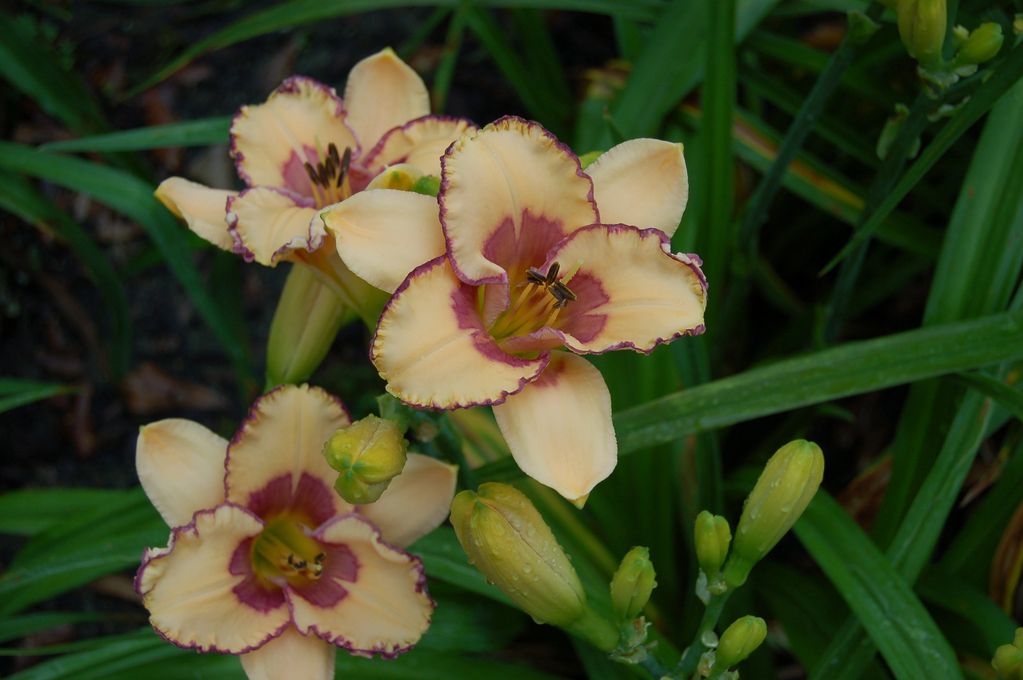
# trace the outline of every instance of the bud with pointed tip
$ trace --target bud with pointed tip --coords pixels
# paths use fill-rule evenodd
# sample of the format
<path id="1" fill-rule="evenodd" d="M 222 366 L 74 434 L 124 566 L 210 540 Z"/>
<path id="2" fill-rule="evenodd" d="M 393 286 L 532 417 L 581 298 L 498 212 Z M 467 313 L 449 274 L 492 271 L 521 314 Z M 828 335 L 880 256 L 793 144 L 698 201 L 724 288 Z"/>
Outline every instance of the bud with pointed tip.
<path id="1" fill-rule="evenodd" d="M 305 381 L 314 372 L 328 352 L 342 324 L 355 316 L 329 288 L 307 267 L 295 264 L 289 273 L 273 316 L 267 348 L 266 380 L 268 389 L 285 384 L 297 384 Z"/>
<path id="2" fill-rule="evenodd" d="M 370 415 L 336 431 L 325 444 L 323 453 L 329 465 L 340 473 L 333 488 L 347 501 L 357 505 L 375 502 L 384 492 L 392 479 L 403 471 L 407 456 L 407 443 L 399 426 L 392 421 Z"/>
<path id="3" fill-rule="evenodd" d="M 457 536 L 471 563 L 518 606 L 539 622 L 566 627 L 584 614 L 586 599 L 581 583 L 571 563 L 540 514 L 524 494 L 511 486 L 499 483 L 483 483 L 477 493 L 467 490 L 456 495 L 451 508 L 451 521 Z"/>
<path id="4" fill-rule="evenodd" d="M 731 554 L 722 574 L 729 586 L 734 588 L 744 583 L 752 566 L 768 553 L 796 522 L 814 496 L 822 481 L 824 465 L 823 453 L 816 444 L 803 440 L 795 440 L 782 447 L 769 459 L 754 488 L 747 499 L 733 539 Z"/>
<path id="5" fill-rule="evenodd" d="M 969 33 L 969 35 L 956 54 L 956 62 L 960 64 L 980 64 L 992 59 L 1001 49 L 1004 39 L 1001 25 L 993 22 L 983 24 Z"/>
<path id="6" fill-rule="evenodd" d="M 630 621 L 638 617 L 648 601 L 656 584 L 656 574 L 649 556 L 649 548 L 636 545 L 623 558 L 611 581 L 610 588 L 612 603 L 616 616 L 622 621 Z"/>
<path id="7" fill-rule="evenodd" d="M 697 515 L 694 530 L 694 541 L 697 558 L 701 570 L 707 575 L 708 579 L 713 579 L 719 574 L 720 570 L 726 559 L 731 539 L 731 532 L 728 522 L 724 517 L 712 514 L 705 510 Z"/>
<path id="8" fill-rule="evenodd" d="M 731 624 L 721 636 L 715 654 L 714 670 L 723 671 L 732 668 L 749 657 L 765 640 L 767 631 L 766 622 L 761 618 L 753 616 L 744 616 Z"/>
<path id="9" fill-rule="evenodd" d="M 933 68 L 940 65 L 943 45 L 947 27 L 947 15 L 946 0 L 899 0 L 897 7 L 897 19 L 899 34 L 909 54 L 925 68 Z"/>

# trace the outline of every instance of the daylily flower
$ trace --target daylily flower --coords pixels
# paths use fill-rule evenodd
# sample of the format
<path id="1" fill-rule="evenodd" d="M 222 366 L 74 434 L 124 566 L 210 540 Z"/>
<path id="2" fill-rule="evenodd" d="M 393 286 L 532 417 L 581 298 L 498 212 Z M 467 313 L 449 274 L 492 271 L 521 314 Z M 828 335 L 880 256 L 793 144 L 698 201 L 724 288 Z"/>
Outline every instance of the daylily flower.
<path id="1" fill-rule="evenodd" d="M 363 208 L 352 203 L 335 207 L 326 222 L 343 246 L 348 223 L 368 234 L 385 234 L 378 243 L 397 244 L 397 232 L 420 233 L 441 227 L 449 250 L 406 274 L 384 250 L 342 248 L 347 265 L 381 288 L 396 291 L 381 316 L 371 349 L 371 358 L 392 393 L 406 403 L 422 408 L 449 409 L 491 404 L 514 458 L 525 473 L 581 505 L 592 488 L 613 470 L 618 455 L 609 392 L 598 370 L 579 355 L 626 348 L 645 353 L 677 336 L 702 333 L 707 284 L 697 256 L 671 253 L 669 240 L 683 213 L 689 188 L 680 145 L 649 139 L 627 141 L 602 154 L 584 173 L 576 155 L 538 124 L 509 116 L 461 138 L 443 155 L 439 215 L 418 210 L 407 197 L 396 197 L 387 207 Z"/>
<path id="2" fill-rule="evenodd" d="M 342 265 L 318 215 L 321 208 L 338 203 L 363 190 L 392 186 L 389 167 L 396 166 L 402 177 L 439 174 L 439 158 L 449 144 L 472 125 L 463 119 L 429 115 L 429 94 L 420 77 L 390 50 L 386 49 L 359 62 L 350 72 L 343 101 L 331 87 L 301 75 L 286 79 L 262 105 L 242 106 L 230 128 L 231 152 L 239 175 L 248 188 L 240 192 L 212 189 L 180 177 L 169 178 L 159 185 L 155 195 L 196 233 L 209 242 L 270 267 L 285 259 L 312 265 L 343 302 L 363 312 L 368 321 L 375 321 L 359 298 L 373 294 Z M 432 257 L 443 252 L 443 240 L 434 234 Z M 386 194 L 375 198 L 383 202 L 392 189 L 381 189 Z M 423 202 L 436 204 L 430 197 L 420 195 Z M 425 260 L 408 263 L 409 270 Z"/>
<path id="3" fill-rule="evenodd" d="M 166 419 L 141 428 L 137 448 L 137 470 L 145 491 L 172 531 L 167 548 L 146 550 L 135 583 L 158 634 L 182 648 L 242 655 L 241 662 L 250 679 L 301 678 L 311 680 L 333 678 L 335 645 L 361 655 L 396 656 L 416 643 L 428 626 L 433 608 L 420 560 L 401 549 L 443 522 L 454 492 L 455 474 L 453 467 L 421 455 L 409 454 L 406 467 L 374 505 L 352 507 L 330 489 L 336 475 L 321 454 L 324 443 L 334 431 L 350 422 L 341 402 L 318 388 L 287 386 L 263 395 L 230 443 L 192 420 Z"/>

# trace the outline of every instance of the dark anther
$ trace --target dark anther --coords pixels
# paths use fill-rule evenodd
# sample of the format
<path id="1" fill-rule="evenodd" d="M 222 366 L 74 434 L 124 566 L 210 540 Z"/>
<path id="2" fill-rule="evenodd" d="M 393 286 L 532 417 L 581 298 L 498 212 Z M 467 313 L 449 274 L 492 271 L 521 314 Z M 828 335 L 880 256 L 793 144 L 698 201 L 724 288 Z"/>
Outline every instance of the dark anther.
<path id="1" fill-rule="evenodd" d="M 568 302 L 576 300 L 577 296 L 564 283 L 557 281 L 552 284 L 548 289 L 551 294 L 557 301 L 555 305 L 556 308 L 562 308 L 566 306 Z"/>
<path id="2" fill-rule="evenodd" d="M 320 184 L 325 187 L 328 186 L 332 178 L 328 171 L 328 169 L 325 164 L 320 164 L 318 168 L 320 180 Z"/>
<path id="3" fill-rule="evenodd" d="M 309 162 L 304 163 L 304 167 L 309 177 L 313 184 L 320 184 L 319 178 L 314 168 Z"/>
<path id="4" fill-rule="evenodd" d="M 340 187 L 348 173 L 351 159 L 351 149 L 347 146 L 346 148 L 340 162 L 340 172 L 337 177 L 336 183 L 336 187 Z"/>
<path id="5" fill-rule="evenodd" d="M 336 146 L 333 142 L 329 144 L 328 151 L 329 156 L 333 161 L 335 167 L 340 167 L 341 164 L 339 154 Z"/>
<path id="6" fill-rule="evenodd" d="M 326 554 L 321 552 L 315 556 L 314 560 L 317 564 L 321 563 L 325 560 Z"/>
<path id="7" fill-rule="evenodd" d="M 324 164 L 324 166 L 326 169 L 328 177 L 334 178 L 334 174 L 337 169 L 337 165 L 333 157 L 329 155 L 328 156 Z"/>
<path id="8" fill-rule="evenodd" d="M 560 270 L 560 266 L 557 262 L 553 262 L 549 268 L 546 274 L 535 268 L 527 268 L 526 277 L 530 283 L 544 287 L 557 301 L 555 305 L 556 308 L 563 308 L 567 303 L 576 299 L 574 292 L 569 289 L 567 285 L 558 280 Z"/>

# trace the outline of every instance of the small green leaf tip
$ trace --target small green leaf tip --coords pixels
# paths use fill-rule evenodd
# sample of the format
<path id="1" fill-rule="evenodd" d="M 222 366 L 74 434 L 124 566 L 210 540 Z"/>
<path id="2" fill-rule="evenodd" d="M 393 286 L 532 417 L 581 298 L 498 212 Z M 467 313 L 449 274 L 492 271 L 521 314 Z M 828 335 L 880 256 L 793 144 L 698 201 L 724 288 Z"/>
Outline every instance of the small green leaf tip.
<path id="1" fill-rule="evenodd" d="M 718 574 L 726 559 L 732 537 L 730 527 L 725 517 L 714 515 L 704 509 L 696 518 L 694 530 L 694 537 L 695 549 L 699 566 L 709 579 L 713 580 Z"/>
<path id="2" fill-rule="evenodd" d="M 925 68 L 932 69 L 940 65 L 942 60 L 942 49 L 947 28 L 947 15 L 946 0 L 898 0 L 897 9 L 897 20 L 899 33 L 907 52 Z"/>
<path id="3" fill-rule="evenodd" d="M 767 554 L 797 521 L 817 491 L 823 478 L 824 456 L 819 446 L 806 440 L 797 440 L 784 445 L 769 459 L 754 488 L 747 499 L 732 544 L 732 551 L 723 571 L 724 578 L 730 587 L 736 587 L 744 583 L 752 566 Z"/>
<path id="4" fill-rule="evenodd" d="M 655 571 L 649 556 L 649 548 L 638 546 L 632 548 L 623 558 L 611 581 L 610 588 L 612 603 L 616 615 L 620 621 L 625 622 L 637 618 L 649 600 L 653 590 L 656 586 Z"/>
<path id="5" fill-rule="evenodd" d="M 570 561 L 540 514 L 525 495 L 510 485 L 498 483 L 483 483 L 476 493 L 467 490 L 456 495 L 451 507 L 451 521 L 458 539 L 471 563 L 518 606 L 538 621 L 564 627 L 579 619 L 585 611 L 586 598 L 580 581 Z"/>
<path id="6" fill-rule="evenodd" d="M 399 426 L 392 421 L 370 415 L 335 432 L 324 446 L 323 452 L 328 464 L 340 473 L 333 488 L 348 502 L 357 505 L 372 503 L 379 499 L 393 478 L 403 471 L 407 457 L 407 443 Z"/>
<path id="7" fill-rule="evenodd" d="M 764 619 L 754 616 L 744 616 L 731 624 L 721 636 L 715 655 L 714 670 L 723 671 L 733 667 L 745 660 L 762 644 L 766 637 L 767 627 Z"/>
<path id="8" fill-rule="evenodd" d="M 1015 634 L 1013 643 L 1000 646 L 996 649 L 992 662 L 992 666 L 1004 680 L 1023 680 L 1023 628 L 1017 628 Z"/>

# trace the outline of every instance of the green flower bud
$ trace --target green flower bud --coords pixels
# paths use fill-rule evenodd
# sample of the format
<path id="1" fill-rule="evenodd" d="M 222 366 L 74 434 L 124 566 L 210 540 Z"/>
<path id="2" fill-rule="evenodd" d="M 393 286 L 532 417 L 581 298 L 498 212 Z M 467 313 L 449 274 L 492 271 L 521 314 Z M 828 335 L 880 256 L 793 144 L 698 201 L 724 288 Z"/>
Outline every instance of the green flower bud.
<path id="1" fill-rule="evenodd" d="M 766 637 L 767 629 L 765 621 L 761 618 L 753 616 L 744 616 L 731 624 L 721 636 L 715 655 L 714 670 L 721 671 L 731 668 L 745 660 L 762 644 Z"/>
<path id="2" fill-rule="evenodd" d="M 654 568 L 649 558 L 649 551 L 647 547 L 638 546 L 632 548 L 623 558 L 611 581 L 610 588 L 612 603 L 616 615 L 622 621 L 630 621 L 638 617 L 648 601 L 656 584 Z"/>
<path id="3" fill-rule="evenodd" d="M 996 650 L 991 666 L 1006 680 L 1023 680 L 1023 628 L 1017 628 L 1015 634 L 1013 643 L 999 646 Z"/>
<path id="4" fill-rule="evenodd" d="M 451 521 L 457 536 L 471 563 L 518 606 L 540 623 L 566 626 L 583 616 L 586 604 L 586 598 L 580 581 L 571 563 L 540 514 L 524 494 L 511 486 L 499 483 L 483 483 L 477 492 L 463 491 L 454 498 L 451 509 Z"/>
<path id="5" fill-rule="evenodd" d="M 957 53 L 956 60 L 958 64 L 980 64 L 993 58 L 1001 49 L 1004 39 L 1001 24 L 991 22 L 983 24 L 972 31 Z"/>
<path id="6" fill-rule="evenodd" d="M 323 453 L 329 465 L 340 473 L 334 487 L 344 500 L 357 505 L 367 504 L 377 501 L 394 477 L 401 473 L 405 465 L 407 454 L 407 443 L 399 426 L 391 421 L 370 415 L 335 432 L 324 446 Z"/>
<path id="7" fill-rule="evenodd" d="M 769 459 L 754 488 L 747 499 L 732 544 L 732 551 L 722 574 L 730 587 L 736 587 L 744 583 L 752 566 L 767 554 L 789 530 L 802 514 L 819 487 L 823 477 L 824 459 L 822 451 L 816 444 L 803 440 L 797 440 L 784 445 Z"/>
<path id="8" fill-rule="evenodd" d="M 897 19 L 899 34 L 909 54 L 925 68 L 933 68 L 941 63 L 941 55 L 947 27 L 947 17 L 946 0 L 899 0 L 897 7 Z"/>
<path id="9" fill-rule="evenodd" d="M 713 515 L 706 510 L 699 513 L 696 519 L 694 531 L 694 537 L 695 549 L 699 566 L 709 579 L 716 578 L 726 558 L 731 540 L 731 532 L 728 522 L 724 517 Z"/>
<path id="10" fill-rule="evenodd" d="M 328 352 L 341 325 L 355 316 L 334 293 L 322 283 L 312 271 L 305 266 L 297 265 L 290 270 L 272 320 L 267 350 L 266 380 L 268 389 L 283 384 L 295 384 L 303 382 L 314 372 Z"/>

